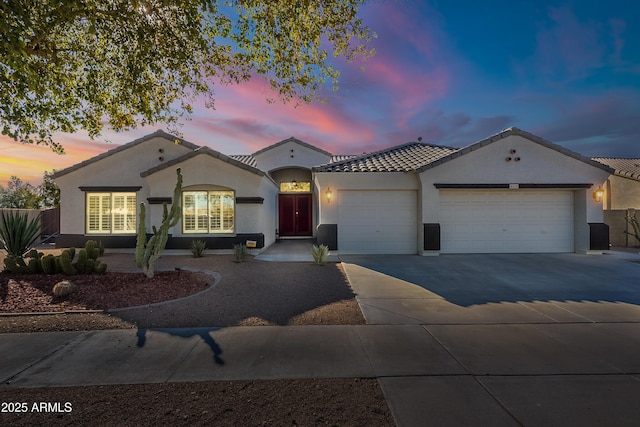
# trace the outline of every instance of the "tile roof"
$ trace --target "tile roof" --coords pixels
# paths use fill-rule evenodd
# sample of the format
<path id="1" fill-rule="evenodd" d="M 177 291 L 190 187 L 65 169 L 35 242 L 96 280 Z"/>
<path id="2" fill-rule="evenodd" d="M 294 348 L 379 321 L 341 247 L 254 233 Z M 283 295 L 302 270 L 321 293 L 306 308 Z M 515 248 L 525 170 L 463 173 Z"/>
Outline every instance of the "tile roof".
<path id="1" fill-rule="evenodd" d="M 615 170 L 614 174 L 620 176 L 640 181 L 640 158 L 622 158 L 600 157 L 595 157 L 591 159 L 612 168 Z"/>
<path id="2" fill-rule="evenodd" d="M 254 155 L 230 155 L 229 157 L 252 167 L 257 168 L 257 162 Z M 355 155 L 333 155 L 330 160 L 329 164 L 349 159 L 356 157 Z"/>
<path id="3" fill-rule="evenodd" d="M 206 146 L 204 146 L 196 149 L 183 155 L 147 170 L 140 173 L 140 177 L 145 177 L 164 169 L 177 165 L 189 159 L 199 155 L 207 155 L 221 160 L 238 167 L 259 175 L 264 176 L 264 172 L 256 168 L 225 155 Z"/>
<path id="4" fill-rule="evenodd" d="M 313 168 L 314 171 L 323 172 L 402 172 L 413 171 L 442 157 L 449 155 L 458 150 L 453 148 L 427 144 L 416 142 L 412 142 L 382 150 L 353 157 Z"/>
<path id="5" fill-rule="evenodd" d="M 334 163 L 350 159 L 357 157 L 357 155 L 333 155 L 329 163 Z"/>

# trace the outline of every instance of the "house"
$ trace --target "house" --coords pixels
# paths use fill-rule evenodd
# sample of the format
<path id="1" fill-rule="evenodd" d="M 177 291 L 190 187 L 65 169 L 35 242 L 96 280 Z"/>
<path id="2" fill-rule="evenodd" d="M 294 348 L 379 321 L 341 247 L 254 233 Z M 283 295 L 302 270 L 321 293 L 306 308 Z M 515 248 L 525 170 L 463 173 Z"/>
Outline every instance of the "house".
<path id="1" fill-rule="evenodd" d="M 208 249 L 229 249 L 234 244 L 254 240 L 261 249 L 281 238 L 315 237 L 338 253 L 430 254 L 473 252 L 596 252 L 608 248 L 608 228 L 603 222 L 602 202 L 593 196 L 614 169 L 518 129 L 514 127 L 462 149 L 413 142 L 358 156 L 336 156 L 292 137 L 249 155 L 227 156 L 208 147 L 200 147 L 159 131 L 54 174 L 54 178 L 61 189 L 61 234 L 56 243 L 61 246 L 79 245 L 88 238 L 100 239 L 107 247 L 134 247 L 138 203 L 148 203 L 147 229 L 161 221 L 162 203 L 175 203 L 171 199 L 178 167 L 183 174 L 182 220 L 171 230 L 167 248 L 186 248 L 194 238 L 206 240 Z"/>
<path id="2" fill-rule="evenodd" d="M 635 215 L 635 211 L 640 209 L 640 158 L 620 158 L 600 157 L 592 159 L 614 169 L 614 173 L 605 181 L 603 202 L 604 216 L 604 221 L 610 228 L 610 241 L 613 246 L 631 246 L 639 244 L 637 240 L 624 232 L 632 231 L 625 218 L 628 214 Z"/>

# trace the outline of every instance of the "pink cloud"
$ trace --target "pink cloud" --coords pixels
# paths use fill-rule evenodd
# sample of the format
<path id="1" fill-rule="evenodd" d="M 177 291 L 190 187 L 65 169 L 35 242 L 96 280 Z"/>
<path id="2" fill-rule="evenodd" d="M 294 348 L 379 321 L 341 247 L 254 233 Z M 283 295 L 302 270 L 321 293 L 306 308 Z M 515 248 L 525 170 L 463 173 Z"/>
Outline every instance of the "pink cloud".
<path id="1" fill-rule="evenodd" d="M 217 91 L 216 110 L 199 110 L 197 119 L 188 125 L 202 135 L 211 134 L 223 135 L 228 141 L 235 140 L 237 149 L 246 152 L 253 152 L 290 136 L 294 136 L 332 152 L 336 145 L 333 141 L 342 141 L 346 144 L 373 138 L 373 130 L 345 108 L 345 100 L 339 97 L 333 97 L 327 104 L 317 103 L 296 105 L 292 103 L 285 104 L 279 101 L 269 104 L 264 100 L 274 95 L 258 78 L 237 86 L 223 87 Z"/>

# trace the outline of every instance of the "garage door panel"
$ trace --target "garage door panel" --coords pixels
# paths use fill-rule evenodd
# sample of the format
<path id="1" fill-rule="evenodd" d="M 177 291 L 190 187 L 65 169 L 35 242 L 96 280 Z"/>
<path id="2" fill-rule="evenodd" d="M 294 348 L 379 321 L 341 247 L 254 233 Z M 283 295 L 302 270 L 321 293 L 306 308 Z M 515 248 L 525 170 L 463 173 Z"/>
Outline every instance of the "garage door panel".
<path id="1" fill-rule="evenodd" d="M 342 253 L 348 253 L 413 254 L 417 252 L 417 193 L 413 191 L 346 191 L 339 191 L 338 206 L 338 250 Z"/>
<path id="2" fill-rule="evenodd" d="M 573 252 L 573 193 L 569 191 L 526 191 L 476 190 L 474 191 L 442 191 L 440 195 L 441 229 L 442 233 L 441 252 L 445 253 L 502 252 Z"/>

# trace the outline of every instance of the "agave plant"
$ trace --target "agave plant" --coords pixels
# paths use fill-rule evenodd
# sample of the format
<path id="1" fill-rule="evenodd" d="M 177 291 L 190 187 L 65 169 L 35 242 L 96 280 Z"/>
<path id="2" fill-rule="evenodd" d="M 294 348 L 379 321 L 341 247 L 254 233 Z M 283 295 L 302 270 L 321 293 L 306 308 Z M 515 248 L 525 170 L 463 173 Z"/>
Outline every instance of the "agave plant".
<path id="1" fill-rule="evenodd" d="M 313 245 L 312 248 L 312 256 L 316 265 L 324 265 L 326 262 L 327 258 L 329 254 L 329 250 L 328 246 L 324 245 L 320 245 L 320 246 Z"/>
<path id="2" fill-rule="evenodd" d="M 0 243 L 7 252 L 9 257 L 21 257 L 30 250 L 32 246 L 38 238 L 41 230 L 40 221 L 40 214 L 36 217 L 29 220 L 27 213 L 9 212 L 0 212 Z"/>
<path id="3" fill-rule="evenodd" d="M 193 257 L 196 258 L 203 257 L 206 247 L 206 242 L 202 240 L 193 240 L 192 242 L 191 240 L 190 248 L 189 248 L 191 252 Z"/>

